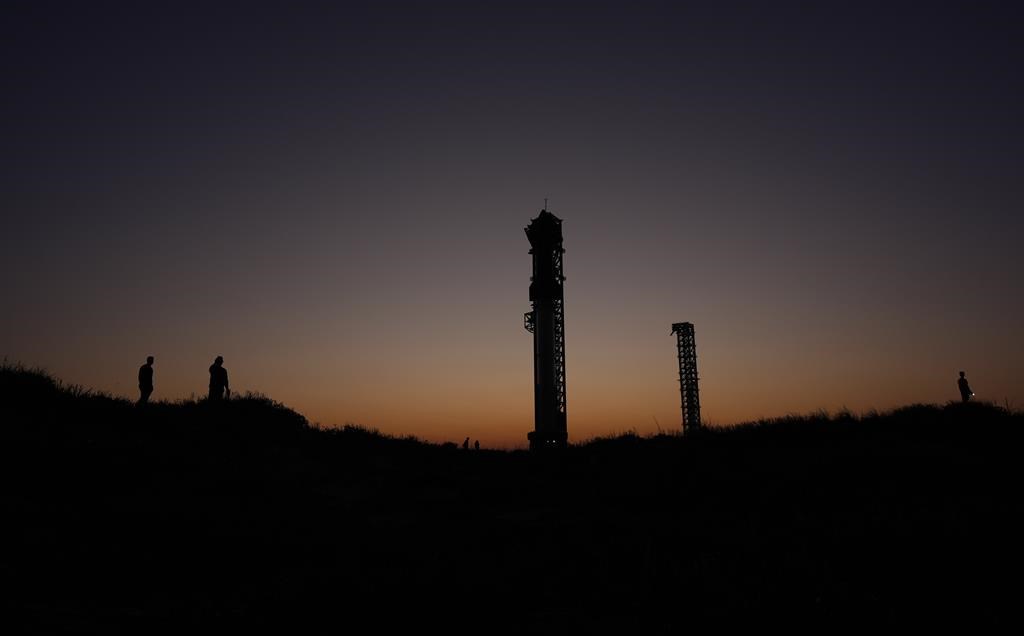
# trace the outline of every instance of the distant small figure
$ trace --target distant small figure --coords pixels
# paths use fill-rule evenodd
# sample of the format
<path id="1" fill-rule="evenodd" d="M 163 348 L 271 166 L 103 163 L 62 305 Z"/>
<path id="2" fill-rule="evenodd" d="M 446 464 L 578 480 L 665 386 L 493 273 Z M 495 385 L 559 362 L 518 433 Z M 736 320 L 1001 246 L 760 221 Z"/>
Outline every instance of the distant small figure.
<path id="1" fill-rule="evenodd" d="M 209 398 L 210 401 L 220 401 L 225 398 L 230 396 L 230 392 L 227 372 L 223 365 L 223 357 L 217 356 L 214 362 L 210 367 Z"/>
<path id="2" fill-rule="evenodd" d="M 974 395 L 965 376 L 965 372 L 961 371 L 959 373 L 959 378 L 957 382 L 959 390 L 961 394 L 962 400 L 965 403 L 969 401 Z"/>
<path id="3" fill-rule="evenodd" d="M 469 448 L 470 438 L 468 437 L 464 439 L 463 446 L 462 444 L 463 449 L 468 450 Z"/>
<path id="4" fill-rule="evenodd" d="M 145 364 L 140 367 L 138 373 L 138 379 L 140 395 L 137 405 L 143 405 L 148 403 L 148 400 L 154 389 L 153 382 L 153 368 L 154 356 L 147 356 Z"/>
<path id="5" fill-rule="evenodd" d="M 474 444 L 474 448 L 475 450 L 479 450 L 480 448 L 480 444 L 479 440 L 475 440 Z"/>

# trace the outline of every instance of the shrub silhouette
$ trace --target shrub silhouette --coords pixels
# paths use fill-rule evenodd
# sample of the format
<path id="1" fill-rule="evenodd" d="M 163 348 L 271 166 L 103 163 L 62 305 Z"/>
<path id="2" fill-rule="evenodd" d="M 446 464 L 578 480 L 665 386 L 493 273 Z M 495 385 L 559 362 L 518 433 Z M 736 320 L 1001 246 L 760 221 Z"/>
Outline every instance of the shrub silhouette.
<path id="1" fill-rule="evenodd" d="M 793 415 L 687 435 L 625 435 L 575 444 L 560 454 L 488 451 L 469 453 L 352 425 L 334 429 L 309 425 L 301 415 L 263 395 L 247 394 L 219 405 L 190 400 L 135 407 L 131 401 L 65 384 L 37 370 L 7 364 L 0 369 L 0 436 L 6 516 L 15 536 L 1 566 L 17 584 L 8 601 L 34 632 L 95 631 L 160 622 L 233 627 L 347 625 L 366 619 L 383 631 L 404 621 L 449 628 L 456 613 L 472 626 L 510 632 L 669 633 L 703 625 L 868 626 L 898 623 L 916 627 L 1006 625 L 1018 615 L 1016 592 L 999 574 L 1023 566 L 1018 548 L 1024 506 L 1017 492 L 1023 415 L 986 404 L 911 405 L 889 413 Z"/>

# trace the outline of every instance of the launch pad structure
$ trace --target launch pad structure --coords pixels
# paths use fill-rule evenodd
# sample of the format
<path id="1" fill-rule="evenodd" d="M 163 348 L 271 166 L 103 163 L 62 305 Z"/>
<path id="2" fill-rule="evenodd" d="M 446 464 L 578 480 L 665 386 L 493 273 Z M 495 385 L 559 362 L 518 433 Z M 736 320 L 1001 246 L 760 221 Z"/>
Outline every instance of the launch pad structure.
<path id="1" fill-rule="evenodd" d="M 694 328 L 693 324 L 688 322 L 672 324 L 672 334 L 677 336 L 677 345 L 681 399 L 682 425 L 684 434 L 701 428 L 701 424 Z"/>
<path id="2" fill-rule="evenodd" d="M 527 435 L 531 450 L 567 447 L 564 290 L 563 247 L 562 221 L 544 207 L 524 230 L 531 247 L 532 271 L 529 294 L 532 309 L 524 314 L 524 326 L 533 336 L 535 428 Z M 677 337 L 677 345 L 683 433 L 691 433 L 701 428 L 694 324 L 687 322 L 673 323 L 671 333 Z"/>
<path id="3" fill-rule="evenodd" d="M 544 209 L 525 229 L 531 248 L 533 266 L 529 294 L 532 310 L 524 314 L 524 327 L 533 334 L 535 415 L 535 429 L 528 434 L 531 449 L 560 448 L 567 446 L 565 344 L 563 275 L 562 220 Z"/>

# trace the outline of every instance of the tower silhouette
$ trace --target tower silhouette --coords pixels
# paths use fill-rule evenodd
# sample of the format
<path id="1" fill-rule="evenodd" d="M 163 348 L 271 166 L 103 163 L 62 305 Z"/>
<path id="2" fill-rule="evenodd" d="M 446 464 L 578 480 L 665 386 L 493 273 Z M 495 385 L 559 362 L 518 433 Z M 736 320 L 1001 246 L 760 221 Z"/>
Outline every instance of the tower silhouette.
<path id="1" fill-rule="evenodd" d="M 531 246 L 533 269 L 529 291 L 532 310 L 524 315 L 525 329 L 533 334 L 534 354 L 535 428 L 528 436 L 531 449 L 566 446 L 567 440 L 565 352 L 563 274 L 563 257 L 561 220 L 545 209 L 524 229 Z"/>
<path id="2" fill-rule="evenodd" d="M 672 324 L 672 334 L 677 336 L 677 342 L 683 433 L 691 432 L 701 427 L 697 368 L 696 361 L 694 325 L 688 322 Z"/>

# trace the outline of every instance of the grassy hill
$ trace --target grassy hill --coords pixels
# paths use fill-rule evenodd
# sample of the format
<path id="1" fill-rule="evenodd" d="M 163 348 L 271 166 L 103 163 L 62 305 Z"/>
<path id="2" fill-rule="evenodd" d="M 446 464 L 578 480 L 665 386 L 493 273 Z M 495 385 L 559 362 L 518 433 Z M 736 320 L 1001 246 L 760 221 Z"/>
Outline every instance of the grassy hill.
<path id="1" fill-rule="evenodd" d="M 364 429 L 322 430 L 311 427 L 301 415 L 265 397 L 250 395 L 217 405 L 200 402 L 156 403 L 140 409 L 125 400 L 62 384 L 43 373 L 7 366 L 0 369 L 0 458 L 5 525 L 11 533 L 0 561 L 13 615 L 37 632 L 149 630 L 156 625 L 219 627 L 279 626 L 307 631 L 343 632 L 367 618 L 375 631 L 406 624 L 457 631 L 556 633 L 676 633 L 695 626 L 770 625 L 830 628 L 855 625 L 1007 627 L 1018 623 L 1023 505 L 1019 492 L 1024 416 L 987 404 L 916 405 L 885 414 L 791 417 L 690 436 L 626 437 L 596 440 L 556 453 L 469 451 L 381 435 Z"/>

